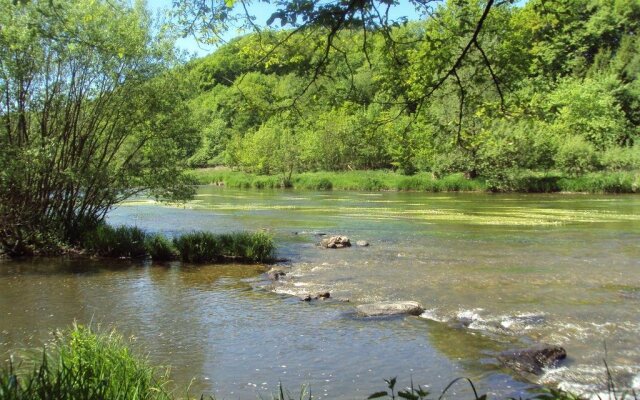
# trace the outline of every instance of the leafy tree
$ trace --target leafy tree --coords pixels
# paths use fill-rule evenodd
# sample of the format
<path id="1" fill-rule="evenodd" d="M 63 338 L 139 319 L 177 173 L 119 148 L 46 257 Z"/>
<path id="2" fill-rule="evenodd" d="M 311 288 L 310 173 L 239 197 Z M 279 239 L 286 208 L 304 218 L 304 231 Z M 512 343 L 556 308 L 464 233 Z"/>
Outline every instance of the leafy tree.
<path id="1" fill-rule="evenodd" d="M 73 0 L 61 3 L 45 1 L 16 2 L 9 0 L 0 0 L 0 98 L 0 118 L 2 122 L 0 137 L 0 243 L 4 251 L 13 255 L 56 248 L 60 244 L 75 244 L 87 229 L 96 225 L 115 204 L 145 190 L 162 198 L 184 199 L 191 193 L 181 169 L 182 160 L 193 143 L 188 111 L 184 102 L 190 87 L 178 77 L 179 71 L 171 73 L 173 46 L 165 38 L 153 35 L 150 19 L 141 2 L 132 7 L 118 1 Z"/>

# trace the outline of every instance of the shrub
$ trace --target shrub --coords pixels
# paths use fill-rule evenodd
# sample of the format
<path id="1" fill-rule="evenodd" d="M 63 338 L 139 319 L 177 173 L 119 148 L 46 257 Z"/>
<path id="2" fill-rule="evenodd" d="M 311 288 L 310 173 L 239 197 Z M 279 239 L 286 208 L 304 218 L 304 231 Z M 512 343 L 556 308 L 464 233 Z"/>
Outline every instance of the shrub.
<path id="1" fill-rule="evenodd" d="M 593 145 L 582 138 L 574 136 L 569 138 L 563 143 L 559 147 L 555 157 L 556 166 L 562 171 L 572 176 L 576 176 L 581 175 L 587 172 L 594 171 L 598 166 L 598 160 L 596 151 Z"/>
<path id="2" fill-rule="evenodd" d="M 322 177 L 324 178 L 320 178 L 318 182 L 316 183 L 315 188 L 317 190 L 332 190 L 333 186 L 333 184 L 328 178 Z"/>
<path id="3" fill-rule="evenodd" d="M 632 147 L 614 147 L 609 149 L 603 154 L 602 161 L 603 166 L 608 170 L 617 171 L 628 171 L 638 169 L 640 169 L 640 145 L 636 145 Z"/>
<path id="4" fill-rule="evenodd" d="M 171 261 L 177 259 L 178 255 L 178 251 L 177 250 L 171 241 L 164 236 L 160 234 L 154 234 L 146 237 L 145 242 L 146 249 L 152 260 L 157 261 Z"/>
<path id="5" fill-rule="evenodd" d="M 16 371 L 11 363 L 0 373 L 0 398 L 16 400 L 63 399 L 129 399 L 134 400 L 141 399 L 150 400 L 168 399 L 172 397 L 165 388 L 167 381 L 166 375 L 160 375 L 142 359 L 132 354 L 122 337 L 114 332 L 104 333 L 94 333 L 90 328 L 75 324 L 72 329 L 58 337 L 52 349 L 44 353 L 41 359 L 30 372 Z"/>
<path id="6" fill-rule="evenodd" d="M 85 249 L 100 256 L 120 258 L 142 258 L 147 256 L 147 249 L 145 245 L 145 232 L 136 227 L 120 226 L 115 228 L 105 224 L 101 224 L 94 230 L 86 235 L 82 244 Z"/>

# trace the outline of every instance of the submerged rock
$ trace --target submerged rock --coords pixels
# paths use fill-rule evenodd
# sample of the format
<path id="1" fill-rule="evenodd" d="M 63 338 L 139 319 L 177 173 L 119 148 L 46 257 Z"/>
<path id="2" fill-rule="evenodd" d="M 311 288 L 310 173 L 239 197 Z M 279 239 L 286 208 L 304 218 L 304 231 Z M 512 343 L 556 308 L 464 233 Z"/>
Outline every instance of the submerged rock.
<path id="1" fill-rule="evenodd" d="M 566 351 L 563 347 L 551 345 L 538 345 L 533 347 L 503 352 L 498 355 L 498 360 L 506 366 L 518 372 L 526 372 L 538 375 L 541 374 L 544 368 L 554 367 L 567 356 Z"/>
<path id="2" fill-rule="evenodd" d="M 351 243 L 349 238 L 345 236 L 341 236 L 333 236 L 323 239 L 320 244 L 322 247 L 329 248 L 339 248 L 350 247 Z"/>
<path id="3" fill-rule="evenodd" d="M 267 273 L 268 280 L 269 279 L 273 281 L 277 281 L 286 276 L 286 271 L 281 268 L 271 268 Z"/>
<path id="4" fill-rule="evenodd" d="M 356 307 L 358 314 L 368 317 L 379 316 L 406 315 L 420 315 L 425 310 L 418 302 L 412 301 L 398 301 L 396 302 L 381 302 L 369 304 L 363 304 Z"/>
<path id="5" fill-rule="evenodd" d="M 362 247 L 366 247 L 370 245 L 368 241 L 362 240 L 360 240 L 356 242 L 356 245 Z"/>
<path id="6" fill-rule="evenodd" d="M 304 301 L 309 302 L 313 300 L 323 300 L 328 299 L 332 296 L 330 296 L 330 292 L 322 292 L 324 293 L 320 293 L 315 296 L 310 295 L 308 294 L 305 296 L 301 297 L 301 300 Z"/>

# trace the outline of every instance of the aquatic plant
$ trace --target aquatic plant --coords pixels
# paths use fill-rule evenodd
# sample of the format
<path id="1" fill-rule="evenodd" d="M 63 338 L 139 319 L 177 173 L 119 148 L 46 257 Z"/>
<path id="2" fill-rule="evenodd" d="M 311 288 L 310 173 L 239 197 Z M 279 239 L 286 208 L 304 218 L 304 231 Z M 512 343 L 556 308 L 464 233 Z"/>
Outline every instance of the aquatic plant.
<path id="1" fill-rule="evenodd" d="M 23 365 L 16 366 L 11 361 L 0 372 L 0 400 L 75 399 L 122 399 L 167 400 L 173 398 L 166 388 L 168 380 L 166 372 L 153 368 L 144 360 L 131 352 L 122 336 L 113 331 L 107 332 L 95 332 L 89 327 L 74 324 L 71 329 L 59 334 L 53 346 L 43 352 L 40 360 L 29 360 Z M 31 364 L 32 370 L 27 365 Z"/>
<path id="2" fill-rule="evenodd" d="M 143 258 L 147 256 L 147 248 L 145 244 L 146 233 L 138 227 L 123 226 L 113 227 L 106 224 L 101 224 L 95 229 L 86 234 L 82 242 L 82 247 L 88 251 L 99 256 L 119 258 Z"/>
<path id="3" fill-rule="evenodd" d="M 274 257 L 275 246 L 270 235 L 263 232 L 252 233 L 240 232 L 221 234 L 200 231 L 186 234 L 174 239 L 174 244 L 180 255 L 180 259 L 185 262 L 194 263 L 217 262 L 229 260 L 240 261 L 261 262 L 270 261 Z"/>
<path id="4" fill-rule="evenodd" d="M 145 240 L 145 246 L 148 254 L 152 260 L 157 261 L 170 261 L 174 260 L 178 258 L 178 251 L 175 247 L 172 242 L 163 235 L 159 234 L 155 234 L 153 235 L 148 235 Z"/>

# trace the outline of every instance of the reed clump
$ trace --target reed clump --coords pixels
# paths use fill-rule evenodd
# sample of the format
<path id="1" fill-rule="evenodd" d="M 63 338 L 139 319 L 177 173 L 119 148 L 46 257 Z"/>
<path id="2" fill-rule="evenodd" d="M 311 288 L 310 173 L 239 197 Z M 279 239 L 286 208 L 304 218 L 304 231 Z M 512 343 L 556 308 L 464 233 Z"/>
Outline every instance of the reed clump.
<path id="1" fill-rule="evenodd" d="M 214 234 L 210 232 L 194 232 L 186 234 L 174 239 L 174 244 L 178 251 L 180 258 L 183 262 L 195 263 L 235 261 L 252 262 L 267 262 L 274 259 L 275 246 L 271 236 L 263 232 L 250 233 L 244 232 L 239 232 L 224 234 Z"/>
<path id="2" fill-rule="evenodd" d="M 147 257 L 148 249 L 146 245 L 146 233 L 142 230 L 136 227 L 124 226 L 113 227 L 106 224 L 101 224 L 86 234 L 83 240 L 82 247 L 89 252 L 102 257 L 123 258 L 130 258 L 134 259 Z"/>
<path id="3" fill-rule="evenodd" d="M 173 242 L 163 235 L 159 234 L 146 235 L 145 244 L 148 255 L 153 261 L 172 261 L 178 259 L 179 253 Z"/>
<path id="4" fill-rule="evenodd" d="M 217 234 L 204 231 L 196 231 L 176 237 L 172 240 L 161 234 L 149 234 L 137 227 L 123 226 L 114 227 L 104 224 L 87 234 L 82 244 L 83 249 L 90 254 L 103 257 L 134 259 L 150 259 L 161 262 L 177 260 L 190 263 L 251 262 L 269 262 L 274 260 L 275 254 L 275 245 L 272 237 L 264 232 L 240 232 Z"/>

